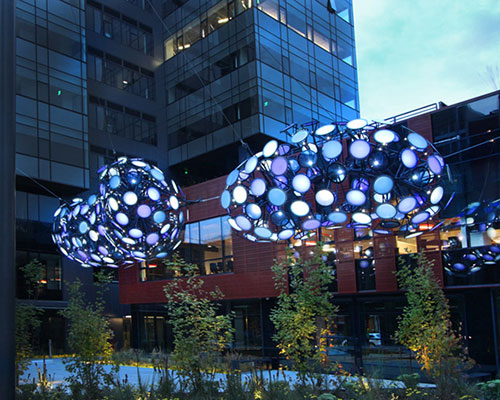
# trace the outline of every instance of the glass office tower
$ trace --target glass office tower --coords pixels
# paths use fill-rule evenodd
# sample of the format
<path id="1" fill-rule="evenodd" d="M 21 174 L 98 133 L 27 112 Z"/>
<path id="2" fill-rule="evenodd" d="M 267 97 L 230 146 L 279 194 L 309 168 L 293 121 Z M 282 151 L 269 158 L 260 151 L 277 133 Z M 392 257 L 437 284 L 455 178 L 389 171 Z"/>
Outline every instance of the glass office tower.
<path id="1" fill-rule="evenodd" d="M 182 183 L 195 183 L 227 173 L 238 160 L 247 156 L 240 146 L 241 138 L 256 151 L 270 136 L 285 141 L 287 137 L 281 131 L 291 123 L 303 124 L 314 119 L 324 122 L 353 119 L 358 115 L 357 79 L 352 18 L 352 6 L 350 1 L 337 1 L 335 12 L 328 11 L 326 1 L 314 0 L 236 0 L 216 0 L 210 1 L 190 0 L 179 6 L 179 2 L 164 2 L 165 28 L 164 54 L 165 62 L 161 67 L 165 78 L 169 163 Z"/>

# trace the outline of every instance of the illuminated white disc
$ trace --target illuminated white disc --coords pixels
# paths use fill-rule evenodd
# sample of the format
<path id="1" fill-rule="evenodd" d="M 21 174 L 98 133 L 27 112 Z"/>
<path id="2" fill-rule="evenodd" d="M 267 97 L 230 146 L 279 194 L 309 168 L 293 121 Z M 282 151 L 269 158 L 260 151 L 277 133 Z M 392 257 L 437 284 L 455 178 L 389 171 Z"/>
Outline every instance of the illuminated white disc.
<path id="1" fill-rule="evenodd" d="M 421 231 L 416 231 L 418 232 L 415 232 L 405 235 L 405 238 L 411 238 L 419 236 L 423 234 L 425 232 Z"/>
<path id="2" fill-rule="evenodd" d="M 226 185 L 229 186 L 230 186 L 236 182 L 239 176 L 239 170 L 237 169 L 235 169 L 227 176 L 226 181 Z"/>
<path id="3" fill-rule="evenodd" d="M 352 130 L 361 129 L 365 127 L 368 123 L 368 121 L 364 119 L 356 119 L 349 121 L 347 124 L 347 128 L 351 129 Z"/>
<path id="4" fill-rule="evenodd" d="M 377 193 L 383 195 L 389 193 L 393 189 L 394 183 L 392 178 L 386 175 L 381 175 L 383 176 L 380 176 L 376 179 L 375 180 L 373 184 L 373 190 Z"/>
<path id="5" fill-rule="evenodd" d="M 226 190 L 225 189 L 221 195 L 221 205 L 223 208 L 227 208 L 230 206 L 231 200 L 231 196 L 229 191 Z"/>
<path id="6" fill-rule="evenodd" d="M 290 209 L 293 214 L 297 216 L 302 217 L 308 214 L 310 210 L 309 206 L 306 202 L 299 200 L 296 201 L 292 202 L 290 206 Z"/>
<path id="7" fill-rule="evenodd" d="M 118 211 L 119 207 L 119 205 L 117 201 L 114 197 L 110 197 L 107 202 L 108 206 L 114 211 Z"/>
<path id="8" fill-rule="evenodd" d="M 411 222 L 413 225 L 417 225 L 428 220 L 430 217 L 430 213 L 424 211 L 419 213 L 418 213 L 411 218 Z"/>
<path id="9" fill-rule="evenodd" d="M 140 167 L 145 167 L 148 165 L 144 162 L 139 160 L 135 160 L 131 161 L 133 165 Z"/>
<path id="10" fill-rule="evenodd" d="M 433 173 L 437 175 L 441 174 L 443 167 L 442 163 L 441 165 L 441 160 L 436 156 L 433 155 L 429 156 L 427 160 L 427 164 L 429 168 Z"/>
<path id="11" fill-rule="evenodd" d="M 352 205 L 357 206 L 363 205 L 365 203 L 366 199 L 366 195 L 360 190 L 355 189 L 347 192 L 346 197 L 347 202 Z"/>
<path id="12" fill-rule="evenodd" d="M 390 200 L 391 196 L 390 193 L 383 195 L 375 193 L 373 195 L 373 199 L 378 203 L 383 203 L 389 200 Z"/>
<path id="13" fill-rule="evenodd" d="M 438 206 L 431 206 L 424 211 L 426 211 L 432 216 L 436 215 L 440 210 L 440 207 Z"/>
<path id="14" fill-rule="evenodd" d="M 272 188 L 268 193 L 268 199 L 272 204 L 276 206 L 280 206 L 284 204 L 285 203 L 287 198 L 286 193 L 282 190 L 278 188 Z"/>
<path id="15" fill-rule="evenodd" d="M 259 219 L 260 218 L 262 214 L 262 210 L 261 209 L 258 205 L 254 203 L 251 203 L 246 205 L 245 210 L 246 214 L 251 218 L 255 220 Z"/>
<path id="16" fill-rule="evenodd" d="M 254 229 L 254 233 L 261 238 L 265 239 L 269 239 L 271 237 L 272 233 L 272 232 L 269 228 L 265 227 L 257 227 Z"/>
<path id="17" fill-rule="evenodd" d="M 263 149 L 262 153 L 264 157 L 271 157 L 275 153 L 278 148 L 278 142 L 275 140 L 269 140 L 271 141 L 267 142 Z"/>
<path id="18" fill-rule="evenodd" d="M 310 219 L 306 219 L 301 225 L 304 230 L 307 230 L 312 231 L 317 229 L 321 226 L 321 222 L 319 220 L 312 218 Z"/>
<path id="19" fill-rule="evenodd" d="M 245 187 L 241 185 L 239 185 L 234 188 L 232 193 L 233 197 L 233 200 L 238 204 L 243 204 L 247 199 L 247 191 Z"/>
<path id="20" fill-rule="evenodd" d="M 292 185 L 293 189 L 300 193 L 304 193 L 308 191 L 309 190 L 311 186 L 311 182 L 309 178 L 305 175 L 303 174 L 299 174 L 294 177 L 292 181 Z"/>
<path id="21" fill-rule="evenodd" d="M 486 232 L 488 237 L 491 239 L 495 239 L 497 237 L 497 233 L 495 229 L 496 228 L 491 227 L 489 228 L 488 228 Z"/>
<path id="22" fill-rule="evenodd" d="M 129 191 L 130 192 L 126 192 L 123 196 L 123 201 L 128 205 L 132 205 L 136 204 L 138 199 L 137 195 L 133 192 Z"/>
<path id="23" fill-rule="evenodd" d="M 338 211 L 334 211 L 336 212 L 333 212 L 328 215 L 328 220 L 334 223 L 339 224 L 343 223 L 347 221 L 347 216 L 345 213 Z"/>
<path id="24" fill-rule="evenodd" d="M 401 153 L 401 160 L 403 164 L 404 165 L 408 168 L 413 169 L 411 168 L 415 168 L 418 162 L 418 158 L 416 154 L 413 150 L 409 149 L 404 149 Z"/>
<path id="25" fill-rule="evenodd" d="M 319 205 L 324 206 L 329 206 L 334 203 L 335 199 L 334 195 L 330 190 L 326 189 L 322 189 L 317 192 L 315 196 L 316 201 Z"/>
<path id="26" fill-rule="evenodd" d="M 431 192 L 430 199 L 430 200 L 432 204 L 436 204 L 440 202 L 443 197 L 444 193 L 444 191 L 443 187 L 439 186 L 438 186 Z"/>
<path id="27" fill-rule="evenodd" d="M 359 212 L 357 212 L 352 215 L 353 222 L 354 220 L 356 223 L 365 224 L 370 224 L 372 220 L 370 216 L 367 214 Z"/>
<path id="28" fill-rule="evenodd" d="M 342 145 L 339 141 L 335 140 L 330 140 L 323 145 L 322 149 L 322 153 L 325 158 L 329 160 L 337 158 L 342 152 Z"/>
<path id="29" fill-rule="evenodd" d="M 173 209 L 176 210 L 179 208 L 179 201 L 176 196 L 172 195 L 169 199 L 170 204 Z"/>
<path id="30" fill-rule="evenodd" d="M 417 207 L 417 201 L 414 196 L 409 196 L 404 198 L 399 202 L 398 206 L 398 210 L 402 213 L 406 214 L 410 212 Z"/>
<path id="31" fill-rule="evenodd" d="M 426 149 L 428 145 L 427 141 L 424 137 L 417 133 L 410 133 L 408 136 L 408 140 L 417 150 L 422 151 Z"/>
<path id="32" fill-rule="evenodd" d="M 396 138 L 396 134 L 392 131 L 387 129 L 382 129 L 375 132 L 374 136 L 374 140 L 378 142 L 378 143 L 385 144 L 392 142 Z"/>
<path id="33" fill-rule="evenodd" d="M 306 139 L 309 133 L 307 129 L 300 129 L 292 135 L 291 142 L 294 143 L 299 143 Z"/>
<path id="34" fill-rule="evenodd" d="M 395 217 L 397 213 L 397 211 L 396 207 L 389 203 L 383 203 L 378 206 L 375 211 L 378 216 L 383 219 L 390 219 Z"/>
<path id="35" fill-rule="evenodd" d="M 245 216 L 241 215 L 240 215 L 235 218 L 236 223 L 241 230 L 247 231 L 251 229 L 252 228 L 252 224 Z"/>
<path id="36" fill-rule="evenodd" d="M 255 156 L 253 156 L 246 161 L 244 169 L 245 173 L 249 174 L 253 172 L 257 166 L 258 164 L 258 158 Z"/>
<path id="37" fill-rule="evenodd" d="M 294 234 L 295 233 L 294 230 L 290 229 L 286 229 L 278 233 L 278 238 L 281 240 L 287 240 L 291 238 Z"/>
<path id="38" fill-rule="evenodd" d="M 329 125 L 324 125 L 318 128 L 315 132 L 316 135 L 319 136 L 323 136 L 329 134 L 335 130 L 336 126 L 332 124 L 327 124 Z"/>
<path id="39" fill-rule="evenodd" d="M 367 141 L 359 139 L 357 139 L 352 142 L 349 148 L 349 151 L 352 156 L 357 159 L 362 159 L 366 158 L 369 154 L 371 149 L 370 145 Z"/>
<path id="40" fill-rule="evenodd" d="M 255 178 L 250 185 L 250 191 L 253 195 L 257 196 L 261 196 L 265 193 L 266 189 L 266 182 L 261 178 Z"/>
<path id="41" fill-rule="evenodd" d="M 237 225 L 235 220 L 233 218 L 229 218 L 228 221 L 229 225 L 234 229 L 237 231 L 241 231 L 242 229 Z"/>

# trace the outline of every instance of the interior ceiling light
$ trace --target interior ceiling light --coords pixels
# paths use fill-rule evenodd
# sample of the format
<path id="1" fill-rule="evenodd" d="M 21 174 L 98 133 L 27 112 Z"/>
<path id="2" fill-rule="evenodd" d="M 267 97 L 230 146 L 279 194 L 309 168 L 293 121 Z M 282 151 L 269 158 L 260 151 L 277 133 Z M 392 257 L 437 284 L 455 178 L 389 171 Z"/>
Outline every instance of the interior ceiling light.
<path id="1" fill-rule="evenodd" d="M 331 228 L 342 226 L 356 228 L 373 226 L 379 234 L 402 232 L 413 237 L 421 234 L 425 227 L 436 227 L 430 221 L 444 206 L 445 192 L 441 177 L 445 164 L 443 158 L 432 144 L 419 134 L 405 128 L 388 126 L 362 119 L 357 119 L 347 122 L 334 122 L 321 126 L 315 121 L 298 126 L 294 124 L 282 131 L 289 136 L 289 143 L 279 144 L 274 138 L 264 146 L 263 151 L 249 158 L 228 175 L 225 189 L 221 196 L 221 205 L 229 212 L 231 226 L 253 241 L 264 242 L 302 238 L 313 233 L 321 226 Z"/>

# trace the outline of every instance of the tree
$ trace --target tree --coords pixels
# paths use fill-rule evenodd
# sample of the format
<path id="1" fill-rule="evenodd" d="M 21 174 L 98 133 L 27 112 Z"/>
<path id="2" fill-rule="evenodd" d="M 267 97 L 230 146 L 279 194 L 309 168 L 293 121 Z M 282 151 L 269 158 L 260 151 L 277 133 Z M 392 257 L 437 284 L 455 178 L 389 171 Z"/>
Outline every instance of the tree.
<path id="1" fill-rule="evenodd" d="M 293 362 L 294 367 L 299 373 L 303 383 L 305 383 L 306 372 L 321 365 L 325 354 L 319 340 L 328 330 L 337 309 L 331 302 L 332 293 L 328 292 L 328 286 L 333 280 L 332 267 L 326 264 L 321 253 L 321 245 L 318 244 L 312 256 L 305 260 L 298 258 L 290 249 L 281 261 L 276 261 L 272 267 L 274 274 L 275 287 L 279 292 L 277 303 L 271 312 L 270 318 L 276 329 L 276 333 L 273 338 L 277 342 L 280 353 Z M 323 322 L 324 328 L 319 328 L 320 322 Z"/>
<path id="2" fill-rule="evenodd" d="M 16 382 L 19 382 L 20 377 L 28 367 L 29 363 L 33 356 L 33 337 L 35 330 L 39 328 L 40 324 L 40 310 L 31 303 L 21 302 L 17 299 L 15 314 L 15 331 L 16 353 L 15 365 L 16 369 Z M 20 267 L 26 287 L 26 292 L 29 300 L 36 300 L 38 297 L 38 293 L 45 268 L 37 259 L 33 259 L 27 264 Z"/>
<path id="3" fill-rule="evenodd" d="M 175 253 L 172 260 L 163 261 L 167 268 L 173 272 L 174 278 L 163 287 L 167 301 L 168 322 L 172 327 L 174 339 L 174 349 L 172 357 L 175 365 L 186 378 L 192 392 L 202 395 L 205 390 L 204 375 L 213 370 L 217 357 L 221 354 L 222 350 L 232 343 L 233 338 L 232 315 L 222 315 L 218 313 L 219 306 L 218 302 L 223 298 L 223 294 L 218 287 L 212 291 L 203 290 L 204 280 L 197 275 L 198 266 L 188 263 Z"/>
<path id="4" fill-rule="evenodd" d="M 104 365 L 111 362 L 112 348 L 111 341 L 113 334 L 109 326 L 109 322 L 104 315 L 104 304 L 103 295 L 110 278 L 105 272 L 98 272 L 96 285 L 98 288 L 95 302 L 87 302 L 81 289 L 82 284 L 79 279 L 69 285 L 69 299 L 67 308 L 60 312 L 69 322 L 68 339 L 68 346 L 73 355 L 64 361 L 66 369 L 72 374 L 68 379 L 74 398 L 81 398 L 87 400 L 93 400 L 100 397 L 102 385 L 112 383 L 112 373 L 106 372 Z"/>
<path id="5" fill-rule="evenodd" d="M 455 375 L 464 361 L 464 351 L 461 345 L 459 336 L 454 332 L 450 316 L 450 309 L 448 301 L 433 273 L 433 261 L 428 260 L 424 253 L 411 255 L 416 261 L 416 267 L 411 266 L 400 259 L 400 268 L 397 274 L 399 286 L 406 291 L 407 304 L 398 320 L 398 327 L 395 333 L 395 340 L 415 353 L 417 361 L 421 364 L 423 369 L 432 377 L 442 382 Z"/>

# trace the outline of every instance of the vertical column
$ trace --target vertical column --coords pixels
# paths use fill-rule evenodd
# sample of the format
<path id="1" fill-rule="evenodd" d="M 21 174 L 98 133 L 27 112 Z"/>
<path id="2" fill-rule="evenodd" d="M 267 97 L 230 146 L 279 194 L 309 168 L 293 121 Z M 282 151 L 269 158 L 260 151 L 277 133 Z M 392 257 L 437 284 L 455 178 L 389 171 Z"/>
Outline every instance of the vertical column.
<path id="1" fill-rule="evenodd" d="M 444 280 L 442 259 L 441 246 L 440 233 L 439 229 L 434 231 L 425 233 L 417 237 L 417 243 L 419 251 L 424 251 L 426 256 L 429 260 L 434 261 L 434 265 L 433 270 L 436 278 L 441 286 L 442 288 L 444 285 Z"/>
<path id="2" fill-rule="evenodd" d="M 14 363 L 15 355 L 14 323 L 15 297 L 15 176 L 15 53 L 14 42 L 15 38 L 14 21 L 14 0 L 2 0 L 0 4 L 0 30 L 2 41 L 0 48 L 0 106 L 0 173 L 1 179 L 0 202 L 0 219 L 1 223 L 0 242 L 0 252 L 2 259 L 0 263 L 0 334 L 2 339 L 0 343 L 0 387 L 2 391 L 2 399 L 14 399 L 15 381 Z"/>
<path id="3" fill-rule="evenodd" d="M 395 249 L 396 243 L 395 236 L 391 235 L 381 235 L 375 234 L 374 239 L 374 248 L 375 270 L 376 290 L 380 292 L 397 291 L 397 280 L 395 274 L 397 261 L 395 254 Z"/>
<path id="4" fill-rule="evenodd" d="M 356 293 L 357 289 L 356 274 L 354 255 L 353 238 L 354 238 L 352 229 L 337 229 L 335 232 L 335 243 L 337 250 L 337 268 L 338 290 L 339 293 Z"/>

